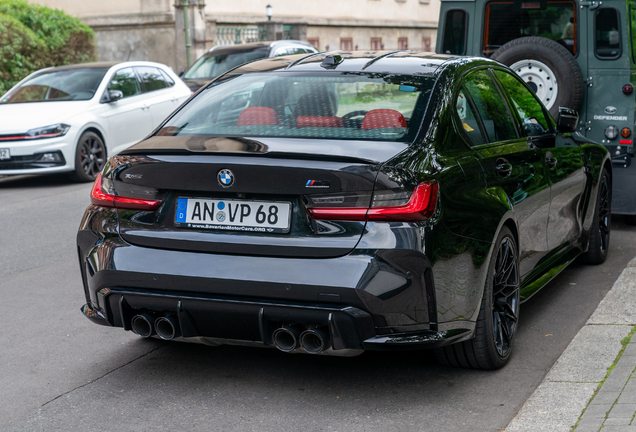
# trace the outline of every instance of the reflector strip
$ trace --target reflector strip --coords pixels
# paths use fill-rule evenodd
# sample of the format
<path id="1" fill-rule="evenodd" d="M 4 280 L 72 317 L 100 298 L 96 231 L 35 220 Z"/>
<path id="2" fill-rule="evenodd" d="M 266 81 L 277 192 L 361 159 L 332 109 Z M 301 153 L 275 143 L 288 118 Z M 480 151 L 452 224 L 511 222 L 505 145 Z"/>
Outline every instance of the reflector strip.
<path id="1" fill-rule="evenodd" d="M 622 144 L 632 145 L 633 144 L 632 140 L 619 140 L 619 143 Z"/>

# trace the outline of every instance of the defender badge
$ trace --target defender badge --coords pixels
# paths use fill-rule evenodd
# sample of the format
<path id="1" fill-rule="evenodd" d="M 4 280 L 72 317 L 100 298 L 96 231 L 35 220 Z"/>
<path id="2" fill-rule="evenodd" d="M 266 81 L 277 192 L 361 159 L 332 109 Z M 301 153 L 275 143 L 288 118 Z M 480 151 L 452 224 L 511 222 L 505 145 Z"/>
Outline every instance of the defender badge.
<path id="1" fill-rule="evenodd" d="M 617 108 L 612 106 L 608 106 L 604 109 L 605 113 L 606 113 L 611 115 L 616 113 L 617 112 Z"/>
<path id="2" fill-rule="evenodd" d="M 234 182 L 234 176 L 232 172 L 228 169 L 223 169 L 218 172 L 217 177 L 219 184 L 223 187 L 227 188 L 233 186 Z"/>

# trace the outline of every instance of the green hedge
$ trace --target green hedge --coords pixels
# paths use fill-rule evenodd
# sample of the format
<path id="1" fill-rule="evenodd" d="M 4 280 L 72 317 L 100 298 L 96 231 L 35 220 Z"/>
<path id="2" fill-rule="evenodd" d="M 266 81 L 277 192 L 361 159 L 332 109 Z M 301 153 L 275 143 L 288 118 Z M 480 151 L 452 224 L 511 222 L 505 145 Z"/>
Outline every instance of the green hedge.
<path id="1" fill-rule="evenodd" d="M 28 74 L 44 67 L 96 61 L 96 51 L 93 30 L 78 19 L 57 10 L 19 0 L 0 0 L 0 95 Z"/>

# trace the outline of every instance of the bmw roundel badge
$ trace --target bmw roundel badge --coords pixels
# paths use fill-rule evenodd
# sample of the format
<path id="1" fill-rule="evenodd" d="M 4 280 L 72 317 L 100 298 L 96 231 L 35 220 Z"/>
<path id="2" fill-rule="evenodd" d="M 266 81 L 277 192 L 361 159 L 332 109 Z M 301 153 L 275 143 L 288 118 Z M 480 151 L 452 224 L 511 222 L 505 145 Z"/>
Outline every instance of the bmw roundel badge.
<path id="1" fill-rule="evenodd" d="M 223 187 L 227 188 L 233 186 L 234 182 L 234 174 L 228 169 L 223 169 L 218 172 L 217 177 L 219 184 Z"/>

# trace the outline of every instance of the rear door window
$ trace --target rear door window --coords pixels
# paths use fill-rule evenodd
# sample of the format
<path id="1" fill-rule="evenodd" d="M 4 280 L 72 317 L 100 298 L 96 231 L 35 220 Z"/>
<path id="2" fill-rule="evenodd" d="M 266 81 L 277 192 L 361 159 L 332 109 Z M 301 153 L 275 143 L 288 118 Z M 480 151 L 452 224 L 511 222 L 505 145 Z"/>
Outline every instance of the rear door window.
<path id="1" fill-rule="evenodd" d="M 600 59 L 615 59 L 620 57 L 622 52 L 621 47 L 620 20 L 618 9 L 610 8 L 603 8 L 595 11 L 595 55 Z"/>
<path id="2" fill-rule="evenodd" d="M 135 69 L 139 76 L 143 90 L 146 92 L 150 92 L 168 87 L 168 84 L 165 80 L 161 72 L 158 68 L 150 67 L 136 67 Z"/>
<path id="3" fill-rule="evenodd" d="M 518 138 L 514 124 L 507 107 L 495 84 L 486 70 L 480 70 L 469 75 L 464 82 L 464 87 L 472 100 L 481 120 L 488 142 L 491 143 L 509 140 Z"/>
<path id="4" fill-rule="evenodd" d="M 449 54 L 463 55 L 466 51 L 467 19 L 467 14 L 464 10 L 456 9 L 454 10 L 449 10 L 446 14 L 444 26 L 444 31 L 442 43 L 442 53 Z"/>
<path id="5" fill-rule="evenodd" d="M 562 45 L 574 55 L 577 53 L 577 23 L 576 4 L 572 1 L 521 0 L 523 1 L 492 1 L 487 4 L 485 10 L 483 44 L 482 51 L 484 56 L 490 56 L 499 48 L 506 43 L 517 38 L 529 36 L 537 36 L 553 40 Z"/>
<path id="6" fill-rule="evenodd" d="M 128 67 L 117 71 L 109 83 L 108 90 L 118 90 L 122 91 L 124 98 L 130 97 L 141 93 L 140 87 L 135 73 L 132 68 Z"/>

